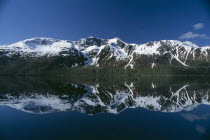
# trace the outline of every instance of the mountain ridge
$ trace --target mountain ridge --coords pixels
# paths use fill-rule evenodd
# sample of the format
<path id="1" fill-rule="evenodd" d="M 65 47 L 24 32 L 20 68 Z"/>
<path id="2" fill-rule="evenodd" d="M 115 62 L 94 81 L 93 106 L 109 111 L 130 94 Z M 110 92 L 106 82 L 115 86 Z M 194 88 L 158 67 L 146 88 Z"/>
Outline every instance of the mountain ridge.
<path id="1" fill-rule="evenodd" d="M 200 47 L 196 45 L 189 41 L 183 42 L 176 40 L 168 40 L 154 41 L 142 44 L 129 44 L 123 41 L 118 38 L 108 39 L 101 39 L 93 37 L 82 39 L 78 41 L 61 40 L 41 37 L 37 37 L 18 42 L 10 45 L 0 47 L 0 60 L 4 63 L 2 64 L 7 64 L 13 61 L 22 60 L 29 64 L 28 60 L 36 60 L 40 61 L 35 63 L 39 63 L 42 61 L 48 61 L 45 63 L 56 63 L 57 66 L 60 65 L 64 66 L 69 69 L 70 68 L 79 66 L 82 67 L 86 67 L 91 66 L 100 67 L 104 66 L 124 68 L 124 69 L 131 68 L 131 69 L 136 68 L 136 69 L 143 68 L 153 69 L 154 68 L 162 69 L 162 67 L 170 68 L 171 66 L 178 67 L 210 67 L 209 59 L 210 61 L 210 47 Z"/>

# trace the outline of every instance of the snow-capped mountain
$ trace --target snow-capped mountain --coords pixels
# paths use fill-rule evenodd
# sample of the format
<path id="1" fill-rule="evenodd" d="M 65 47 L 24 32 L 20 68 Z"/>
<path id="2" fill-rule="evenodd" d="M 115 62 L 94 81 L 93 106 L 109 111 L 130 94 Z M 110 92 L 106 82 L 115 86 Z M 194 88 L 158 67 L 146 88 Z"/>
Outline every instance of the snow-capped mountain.
<path id="1" fill-rule="evenodd" d="M 155 41 L 139 45 L 137 44 L 128 44 L 117 38 L 111 39 L 101 39 L 93 37 L 88 38 L 79 40 L 80 41 L 74 41 L 60 40 L 48 38 L 35 38 L 29 39 L 10 45 L 5 46 L 0 46 L 0 53 L 1 63 L 6 63 L 11 60 L 15 60 L 19 59 L 28 60 L 28 59 L 32 60 L 44 58 L 44 59 L 59 58 L 69 58 L 60 60 L 59 59 L 59 64 L 65 65 L 66 67 L 83 66 L 87 66 L 91 65 L 98 66 L 120 66 L 125 68 L 129 67 L 134 68 L 138 66 L 146 66 L 152 68 L 154 68 L 162 64 L 175 65 L 189 67 L 195 64 L 208 63 L 210 51 L 210 47 L 200 47 L 190 42 L 182 42 L 174 40 L 169 40 Z"/>
<path id="2" fill-rule="evenodd" d="M 150 88 L 145 88 L 138 89 L 137 85 L 133 83 L 127 84 L 126 82 L 119 86 L 114 85 L 112 86 L 110 85 L 106 87 L 98 84 L 90 86 L 85 84 L 81 85 L 77 85 L 69 83 L 64 84 L 62 88 L 67 90 L 69 94 L 64 93 L 59 95 L 51 93 L 23 92 L 16 93 L 12 92 L 0 94 L 0 105 L 4 105 L 12 107 L 25 112 L 32 113 L 47 113 L 65 111 L 73 111 L 75 110 L 80 112 L 89 114 L 106 113 L 112 113 L 117 114 L 124 110 L 128 108 L 137 108 L 139 107 L 154 111 L 171 112 L 178 112 L 184 110 L 191 110 L 195 107 L 200 104 L 210 104 L 210 95 L 208 85 L 202 85 L 201 88 L 197 87 L 194 85 L 182 85 L 175 87 L 178 85 L 167 87 L 158 86 L 152 82 Z"/>

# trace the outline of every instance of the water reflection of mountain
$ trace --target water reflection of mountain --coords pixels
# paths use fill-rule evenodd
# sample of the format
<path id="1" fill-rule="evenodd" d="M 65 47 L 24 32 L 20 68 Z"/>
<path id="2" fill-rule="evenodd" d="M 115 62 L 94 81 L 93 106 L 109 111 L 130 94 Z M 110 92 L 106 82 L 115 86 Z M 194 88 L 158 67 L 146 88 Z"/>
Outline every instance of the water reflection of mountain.
<path id="1" fill-rule="evenodd" d="M 6 105 L 17 109 L 23 111 L 31 113 L 45 113 L 74 110 L 88 114 L 105 113 L 112 113 L 116 114 L 128 108 L 133 108 L 140 107 L 154 111 L 171 112 L 175 112 L 183 110 L 190 110 L 200 104 L 210 104 L 209 91 L 210 88 L 208 78 L 174 77 L 142 77 L 135 79 L 124 79 L 103 81 L 103 79 L 87 80 L 83 80 L 79 82 L 79 79 L 75 80 L 76 79 L 67 80 L 59 78 L 44 79 L 28 77 L 24 78 L 20 77 L 11 78 L 3 77 L 0 82 L 0 105 Z"/>

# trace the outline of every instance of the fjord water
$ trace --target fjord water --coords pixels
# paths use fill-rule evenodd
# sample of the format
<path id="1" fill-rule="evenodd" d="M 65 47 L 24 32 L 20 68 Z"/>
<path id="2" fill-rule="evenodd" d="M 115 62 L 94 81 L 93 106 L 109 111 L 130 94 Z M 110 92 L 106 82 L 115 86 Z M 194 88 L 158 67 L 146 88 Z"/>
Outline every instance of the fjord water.
<path id="1" fill-rule="evenodd" d="M 165 76 L 143 76 L 134 78 L 128 77 L 113 78 L 95 77 L 72 78 L 64 77 L 43 78 L 37 77 L 1 77 L 0 84 L 0 139 L 6 140 L 21 139 L 92 139 L 130 139 L 134 140 L 145 139 L 145 140 L 152 139 L 170 139 L 179 140 L 183 139 L 200 140 L 210 139 L 210 99 L 209 95 L 210 83 L 209 77 L 187 77 L 179 76 L 175 77 Z"/>

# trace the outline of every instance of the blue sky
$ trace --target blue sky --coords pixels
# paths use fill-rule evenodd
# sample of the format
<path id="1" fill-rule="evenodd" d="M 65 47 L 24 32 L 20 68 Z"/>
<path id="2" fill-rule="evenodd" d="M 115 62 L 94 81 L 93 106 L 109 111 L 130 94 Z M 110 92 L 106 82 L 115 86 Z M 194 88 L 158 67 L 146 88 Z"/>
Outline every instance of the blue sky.
<path id="1" fill-rule="evenodd" d="M 91 36 L 102 38 L 109 38 L 118 37 L 129 43 L 137 43 L 139 44 L 156 40 L 178 40 L 185 41 L 187 40 L 202 46 L 210 45 L 210 13 L 208 5 L 204 2 L 209 0 L 0 0 L 0 44 L 7 44 L 14 43 L 18 41 L 34 37 L 49 37 L 58 39 L 73 40 L 77 40 Z"/>

